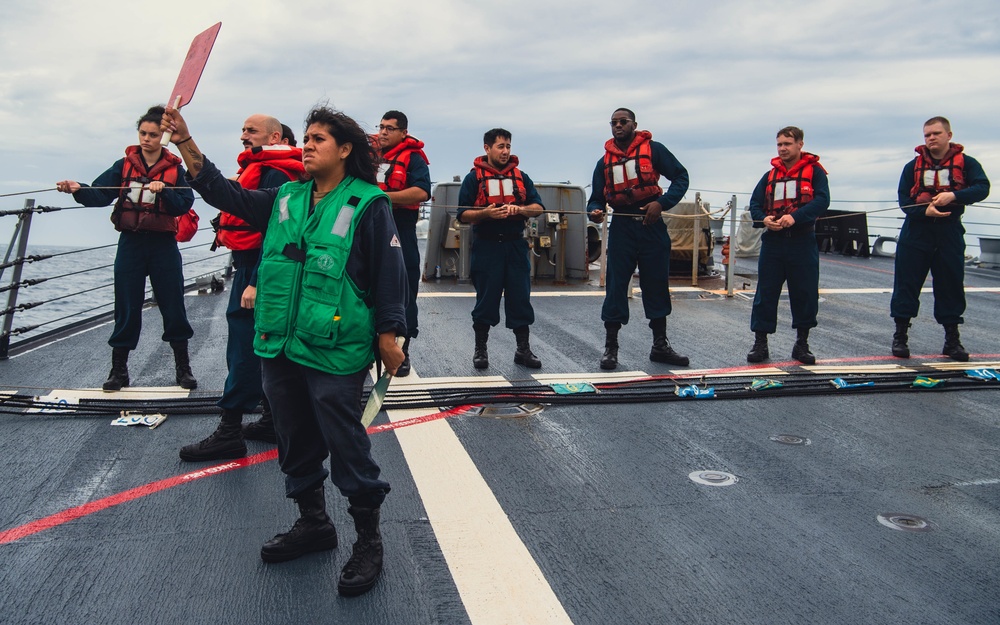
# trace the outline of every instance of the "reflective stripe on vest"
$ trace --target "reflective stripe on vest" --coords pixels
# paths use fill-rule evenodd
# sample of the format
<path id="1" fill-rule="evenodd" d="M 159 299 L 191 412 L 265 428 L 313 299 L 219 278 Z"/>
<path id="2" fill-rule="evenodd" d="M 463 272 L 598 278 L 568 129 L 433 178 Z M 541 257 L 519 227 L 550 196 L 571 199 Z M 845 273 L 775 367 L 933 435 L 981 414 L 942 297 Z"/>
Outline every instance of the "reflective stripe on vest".
<path id="1" fill-rule="evenodd" d="M 605 145 L 606 151 L 604 156 L 605 198 L 608 204 L 616 208 L 623 207 L 659 197 L 663 192 L 658 183 L 660 176 L 652 164 L 651 135 L 648 131 L 639 131 L 626 152 L 619 149 L 612 138 Z"/>

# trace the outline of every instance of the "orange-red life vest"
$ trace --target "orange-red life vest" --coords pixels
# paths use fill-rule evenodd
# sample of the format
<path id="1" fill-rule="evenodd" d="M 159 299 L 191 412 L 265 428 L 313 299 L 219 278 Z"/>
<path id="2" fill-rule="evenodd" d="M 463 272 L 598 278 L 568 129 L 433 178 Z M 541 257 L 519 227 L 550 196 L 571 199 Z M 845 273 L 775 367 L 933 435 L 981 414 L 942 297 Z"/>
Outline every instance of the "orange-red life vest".
<path id="1" fill-rule="evenodd" d="M 302 162 L 302 153 L 300 148 L 286 145 L 271 145 L 249 148 L 240 154 L 237 160 L 240 167 L 237 180 L 246 189 L 254 190 L 258 189 L 265 168 L 275 169 L 283 172 L 291 180 L 300 180 L 306 177 Z M 262 245 L 262 235 L 243 220 L 222 211 L 220 215 L 213 250 L 219 245 L 235 251 L 260 249 Z"/>
<path id="2" fill-rule="evenodd" d="M 801 151 L 800 158 L 790 169 L 786 167 L 779 157 L 772 158 L 771 163 L 773 167 L 769 173 L 767 182 L 765 210 L 766 214 L 776 218 L 787 214 L 791 214 L 814 199 L 813 174 L 815 167 L 827 172 L 820 163 L 817 155 Z"/>
<path id="3" fill-rule="evenodd" d="M 477 196 L 475 203 L 475 207 L 485 207 L 491 204 L 501 205 L 506 204 L 524 205 L 526 198 L 526 189 L 522 173 L 518 168 L 519 160 L 515 155 L 510 155 L 507 165 L 501 170 L 495 169 L 489 162 L 486 155 L 477 157 L 474 161 L 473 171 L 479 184 Z"/>
<path id="4" fill-rule="evenodd" d="M 911 190 L 910 194 L 918 204 L 930 202 L 936 194 L 948 191 L 955 192 L 965 187 L 964 174 L 964 148 L 961 144 L 951 143 L 947 152 L 941 160 L 936 162 L 925 145 L 920 145 L 915 148 L 917 155 L 914 168 L 914 184 Z"/>
<path id="5" fill-rule="evenodd" d="M 176 218 L 161 209 L 161 197 L 147 188 L 150 182 L 161 181 L 168 186 L 175 186 L 178 179 L 178 166 L 181 162 L 180 158 L 163 149 L 159 160 L 147 171 L 140 147 L 136 145 L 126 148 L 121 178 L 121 189 L 118 201 L 112 212 L 111 219 L 117 231 L 130 231 L 177 232 Z"/>
<path id="6" fill-rule="evenodd" d="M 642 130 L 636 132 L 632 142 L 625 152 L 620 149 L 613 138 L 608 140 L 605 145 L 606 152 L 604 157 L 605 197 L 608 204 L 614 208 L 620 208 L 659 197 L 663 193 L 659 183 L 660 173 L 653 167 L 651 143 L 652 136 L 649 131 Z"/>
<path id="7" fill-rule="evenodd" d="M 381 155 L 381 160 L 376 178 L 379 188 L 384 191 L 401 191 L 406 189 L 407 172 L 411 158 L 417 153 L 428 165 L 429 161 L 423 150 L 424 143 L 412 136 L 406 135 L 402 141 L 387 152 Z M 401 205 L 393 203 L 393 209 L 400 209 L 419 210 L 420 203 Z"/>

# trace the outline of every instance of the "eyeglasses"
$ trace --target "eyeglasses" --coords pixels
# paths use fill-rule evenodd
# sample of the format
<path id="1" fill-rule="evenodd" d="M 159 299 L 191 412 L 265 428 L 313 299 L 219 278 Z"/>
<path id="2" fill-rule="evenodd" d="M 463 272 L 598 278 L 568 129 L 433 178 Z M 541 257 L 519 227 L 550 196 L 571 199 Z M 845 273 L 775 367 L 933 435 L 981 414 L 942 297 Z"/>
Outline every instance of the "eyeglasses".
<path id="1" fill-rule="evenodd" d="M 389 125 L 384 125 L 380 124 L 378 127 L 379 132 L 380 131 L 393 132 L 402 129 L 397 127 Z"/>
<path id="2" fill-rule="evenodd" d="M 612 127 L 617 126 L 624 126 L 633 120 L 626 118 L 618 118 L 610 120 L 610 124 Z"/>

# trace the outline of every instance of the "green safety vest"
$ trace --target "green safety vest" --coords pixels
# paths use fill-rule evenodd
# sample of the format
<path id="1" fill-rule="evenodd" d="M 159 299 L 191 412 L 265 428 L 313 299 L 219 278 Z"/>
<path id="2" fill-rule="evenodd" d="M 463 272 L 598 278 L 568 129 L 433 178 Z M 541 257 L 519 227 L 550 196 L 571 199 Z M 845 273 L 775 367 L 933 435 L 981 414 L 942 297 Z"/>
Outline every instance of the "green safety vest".
<path id="1" fill-rule="evenodd" d="M 368 305 L 369 293 L 361 291 L 348 276 L 346 268 L 357 226 L 372 201 L 385 195 L 378 187 L 349 176 L 316 204 L 313 214 L 308 215 L 313 182 L 289 182 L 281 187 L 275 201 L 262 247 L 262 260 L 259 268 L 255 312 L 254 351 L 263 358 L 274 358 L 283 352 L 291 361 L 332 374 L 349 375 L 368 368 L 374 360 L 375 323 L 373 306 Z"/>

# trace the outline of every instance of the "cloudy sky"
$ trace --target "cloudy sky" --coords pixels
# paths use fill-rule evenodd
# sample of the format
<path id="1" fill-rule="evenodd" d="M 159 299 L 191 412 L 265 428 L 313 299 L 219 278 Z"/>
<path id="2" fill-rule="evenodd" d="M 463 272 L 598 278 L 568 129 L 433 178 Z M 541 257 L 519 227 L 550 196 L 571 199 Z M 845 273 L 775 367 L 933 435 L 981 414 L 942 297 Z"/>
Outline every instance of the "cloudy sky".
<path id="1" fill-rule="evenodd" d="M 250 113 L 272 113 L 299 132 L 309 107 L 327 100 L 373 130 L 385 109 L 401 109 L 410 116 L 410 132 L 425 141 L 435 182 L 465 174 L 482 148 L 482 132 L 497 125 L 509 129 L 523 169 L 537 181 L 568 181 L 586 186 L 608 136 L 611 111 L 624 105 L 689 168 L 692 187 L 718 208 L 735 192 L 742 207 L 773 154 L 775 130 L 794 124 L 806 131 L 806 149 L 819 154 L 830 173 L 832 193 L 838 208 L 881 209 L 894 199 L 899 172 L 921 139 L 921 123 L 933 114 L 950 117 L 956 137 L 997 181 L 1000 175 L 1000 14 L 995 1 L 843 0 L 828 3 L 712 0 L 699 2 L 512 0 L 500 3 L 447 0 L 361 2 L 301 0 L 293 3 L 175 0 L 170 2 L 38 0 L 32 3 L 4 2 L 0 15 L 0 195 L 52 187 L 64 177 L 90 182 L 135 142 L 135 121 L 149 105 L 166 101 L 192 37 L 219 20 L 224 24 L 193 103 L 184 111 L 201 148 L 227 172 L 234 173 L 241 123 Z M 116 240 L 105 208 L 38 216 L 31 227 L 33 243 L 98 245 Z M 71 206 L 71 197 L 53 192 L 32 195 L 40 205 Z M 976 218 L 1000 222 L 1000 194 Z M 14 218 L 0 217 L 0 242 L 9 240 Z M 0 197 L 0 210 L 22 207 L 24 197 Z"/>

